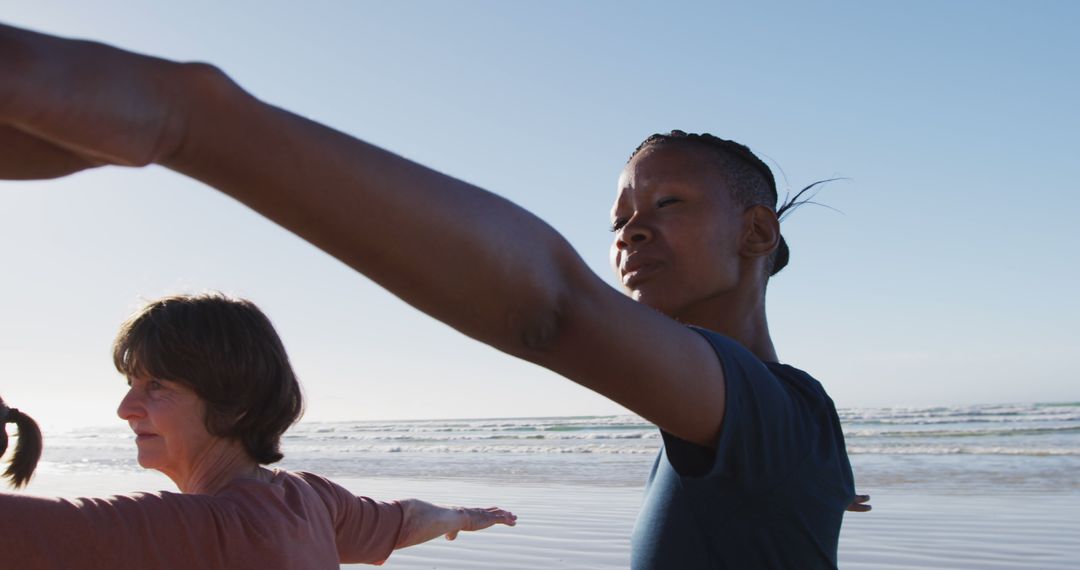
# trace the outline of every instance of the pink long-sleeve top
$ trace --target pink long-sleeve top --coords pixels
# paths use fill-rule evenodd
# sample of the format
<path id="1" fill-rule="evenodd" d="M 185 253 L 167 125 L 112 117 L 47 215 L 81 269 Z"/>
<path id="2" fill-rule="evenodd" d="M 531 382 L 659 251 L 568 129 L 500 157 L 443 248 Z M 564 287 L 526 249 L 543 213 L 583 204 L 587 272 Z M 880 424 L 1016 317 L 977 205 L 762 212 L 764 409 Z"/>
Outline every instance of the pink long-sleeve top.
<path id="1" fill-rule="evenodd" d="M 278 471 L 270 482 L 237 479 L 215 495 L 195 495 L 161 492 L 99 498 L 62 499 L 0 493 L 0 567 L 25 569 L 122 568 L 157 569 L 205 568 L 210 569 L 337 569 L 341 563 L 383 563 L 395 547 L 404 517 L 400 505 L 359 497 L 331 481 L 311 473 Z"/>

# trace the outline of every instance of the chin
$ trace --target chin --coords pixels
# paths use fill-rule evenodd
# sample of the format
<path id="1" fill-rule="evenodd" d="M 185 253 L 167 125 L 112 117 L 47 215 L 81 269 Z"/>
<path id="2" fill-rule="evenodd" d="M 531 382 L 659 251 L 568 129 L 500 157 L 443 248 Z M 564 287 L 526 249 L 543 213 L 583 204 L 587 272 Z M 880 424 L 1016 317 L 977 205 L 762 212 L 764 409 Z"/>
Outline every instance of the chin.
<path id="1" fill-rule="evenodd" d="M 147 469 L 158 469 L 160 462 L 151 454 L 144 453 L 140 452 L 137 456 L 137 461 L 140 467 Z"/>
<path id="2" fill-rule="evenodd" d="M 642 289 L 638 289 L 629 293 L 630 297 L 635 301 L 639 303 L 655 310 L 667 316 L 672 316 L 672 308 L 662 297 L 655 294 L 650 294 Z"/>

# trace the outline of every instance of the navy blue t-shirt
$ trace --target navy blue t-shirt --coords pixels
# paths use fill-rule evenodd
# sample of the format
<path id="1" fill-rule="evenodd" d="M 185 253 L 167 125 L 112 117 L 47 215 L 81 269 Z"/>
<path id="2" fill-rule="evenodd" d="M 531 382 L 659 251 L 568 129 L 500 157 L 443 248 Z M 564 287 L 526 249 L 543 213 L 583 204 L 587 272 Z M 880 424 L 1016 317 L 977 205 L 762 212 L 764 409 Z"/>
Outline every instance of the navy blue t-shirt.
<path id="1" fill-rule="evenodd" d="M 722 364 L 726 383 L 725 415 L 716 451 L 662 433 L 664 442 L 649 479 L 645 498 L 632 538 L 632 569 L 637 570 L 695 570 L 699 569 L 836 568 L 838 538 L 843 515 L 854 496 L 853 478 L 835 405 L 818 382 L 804 372 L 786 365 L 762 362 L 736 342 L 716 333 L 695 328 L 714 348 Z"/>

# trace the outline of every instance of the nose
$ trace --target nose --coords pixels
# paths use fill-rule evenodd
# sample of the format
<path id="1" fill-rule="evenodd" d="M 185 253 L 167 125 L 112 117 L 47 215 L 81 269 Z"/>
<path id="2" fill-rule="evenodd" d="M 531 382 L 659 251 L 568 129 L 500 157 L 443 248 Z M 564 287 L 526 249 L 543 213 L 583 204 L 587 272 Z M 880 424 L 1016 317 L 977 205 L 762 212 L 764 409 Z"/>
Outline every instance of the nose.
<path id="1" fill-rule="evenodd" d="M 650 241 L 653 236 L 652 229 L 645 224 L 641 223 L 636 215 L 626 222 L 616 235 L 615 243 L 615 247 L 620 250 L 624 250 L 630 246 Z"/>
<path id="2" fill-rule="evenodd" d="M 118 406 L 117 413 L 120 418 L 127 421 L 141 417 L 146 413 L 138 394 L 134 388 L 129 389 Z"/>

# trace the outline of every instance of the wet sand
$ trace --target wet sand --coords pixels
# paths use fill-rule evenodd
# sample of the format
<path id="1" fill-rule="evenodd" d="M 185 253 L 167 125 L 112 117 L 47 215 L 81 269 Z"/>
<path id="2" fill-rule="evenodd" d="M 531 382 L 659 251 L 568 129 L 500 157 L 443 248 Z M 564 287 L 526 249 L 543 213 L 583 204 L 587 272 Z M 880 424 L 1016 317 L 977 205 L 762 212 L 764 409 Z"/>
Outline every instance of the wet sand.
<path id="1" fill-rule="evenodd" d="M 1080 494 L 1072 490 L 1058 493 L 942 493 L 894 492 L 870 489 L 874 494 L 874 512 L 847 514 L 841 538 L 840 561 L 841 568 L 873 570 L 927 569 L 1072 569 L 1080 558 Z M 498 527 L 480 533 L 464 533 L 454 542 L 441 539 L 396 552 L 383 567 L 392 570 L 551 569 L 623 569 L 629 567 L 629 537 L 641 498 L 641 488 L 591 485 L 482 483 L 477 481 L 370 478 L 336 478 L 338 482 L 357 493 L 383 499 L 416 497 L 438 503 L 483 506 L 497 505 L 514 511 L 520 518 L 516 528 Z M 43 472 L 33 482 L 28 492 L 47 495 L 92 496 L 143 490 L 172 490 L 171 482 L 157 473 L 83 474 Z"/>

